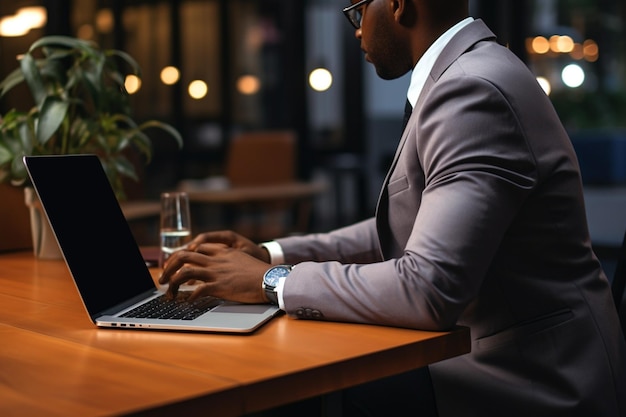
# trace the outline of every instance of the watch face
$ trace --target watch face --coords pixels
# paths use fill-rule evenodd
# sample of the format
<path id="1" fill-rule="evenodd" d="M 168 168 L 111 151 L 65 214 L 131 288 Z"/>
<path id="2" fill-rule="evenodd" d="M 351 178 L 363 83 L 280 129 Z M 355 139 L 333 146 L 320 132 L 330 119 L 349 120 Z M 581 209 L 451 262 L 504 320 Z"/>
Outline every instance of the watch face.
<path id="1" fill-rule="evenodd" d="M 277 266 L 272 268 L 266 273 L 264 281 L 267 286 L 275 287 L 278 285 L 279 279 L 285 277 L 289 274 L 290 270 L 289 268 L 281 266 Z"/>

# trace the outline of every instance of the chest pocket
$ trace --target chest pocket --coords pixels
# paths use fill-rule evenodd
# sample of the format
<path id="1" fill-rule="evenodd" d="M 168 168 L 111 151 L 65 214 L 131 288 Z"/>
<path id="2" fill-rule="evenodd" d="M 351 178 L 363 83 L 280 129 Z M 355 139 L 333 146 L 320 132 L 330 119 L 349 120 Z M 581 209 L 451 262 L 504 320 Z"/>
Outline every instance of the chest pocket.
<path id="1" fill-rule="evenodd" d="M 406 176 L 402 176 L 401 178 L 395 179 L 388 184 L 388 195 L 390 198 L 396 194 L 401 192 L 409 188 L 409 184 L 408 180 Z"/>

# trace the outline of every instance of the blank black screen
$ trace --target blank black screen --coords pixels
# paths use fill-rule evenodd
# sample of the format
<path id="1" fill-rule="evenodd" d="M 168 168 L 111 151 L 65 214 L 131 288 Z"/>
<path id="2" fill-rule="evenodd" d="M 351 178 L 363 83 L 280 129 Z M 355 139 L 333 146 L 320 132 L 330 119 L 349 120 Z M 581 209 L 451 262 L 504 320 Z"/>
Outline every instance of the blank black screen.
<path id="1" fill-rule="evenodd" d="M 69 268 L 91 318 L 97 317 L 103 311 L 155 287 L 154 283 L 98 157 L 94 155 L 56 155 L 52 156 L 33 156 L 24 158 L 33 184 L 40 198 Z"/>

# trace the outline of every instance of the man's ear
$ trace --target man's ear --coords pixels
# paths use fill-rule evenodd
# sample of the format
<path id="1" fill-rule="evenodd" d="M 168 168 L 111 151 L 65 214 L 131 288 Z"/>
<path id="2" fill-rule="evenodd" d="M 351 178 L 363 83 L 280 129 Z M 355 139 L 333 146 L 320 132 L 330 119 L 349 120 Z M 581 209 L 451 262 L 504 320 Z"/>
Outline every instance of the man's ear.
<path id="1" fill-rule="evenodd" d="M 417 14 L 417 10 L 413 0 L 390 0 L 390 6 L 393 12 L 395 21 L 400 23 L 405 26 L 412 26 L 415 21 Z"/>
<path id="2" fill-rule="evenodd" d="M 399 22 L 403 13 L 405 0 L 388 0 L 389 2 L 389 7 L 393 10 L 391 10 L 394 16 L 394 21 Z"/>

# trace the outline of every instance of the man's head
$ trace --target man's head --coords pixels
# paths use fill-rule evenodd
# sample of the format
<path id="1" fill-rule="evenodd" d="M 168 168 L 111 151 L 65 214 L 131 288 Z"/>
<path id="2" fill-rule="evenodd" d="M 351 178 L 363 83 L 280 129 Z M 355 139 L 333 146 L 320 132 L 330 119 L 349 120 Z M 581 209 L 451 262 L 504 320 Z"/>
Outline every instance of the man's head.
<path id="1" fill-rule="evenodd" d="M 357 1 L 353 0 L 351 6 L 345 8 L 344 12 L 356 30 L 355 35 L 361 42 L 361 46 L 367 60 L 375 66 L 377 74 L 384 79 L 395 79 L 410 71 L 432 43 L 449 28 L 468 15 L 468 0 L 365 0 Z"/>

